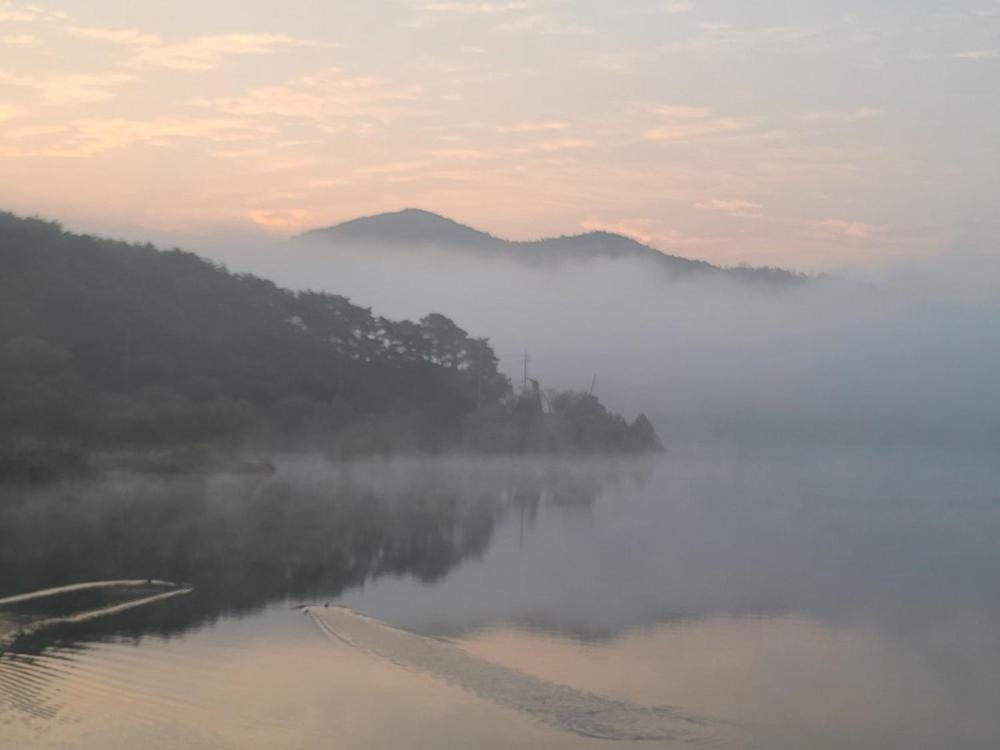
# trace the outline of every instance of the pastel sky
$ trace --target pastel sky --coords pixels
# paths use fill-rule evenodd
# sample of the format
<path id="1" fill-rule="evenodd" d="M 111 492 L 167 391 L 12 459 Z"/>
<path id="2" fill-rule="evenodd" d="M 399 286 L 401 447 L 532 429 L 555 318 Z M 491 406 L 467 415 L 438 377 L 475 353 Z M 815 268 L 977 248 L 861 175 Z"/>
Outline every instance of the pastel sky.
<path id="1" fill-rule="evenodd" d="M 727 264 L 743 262 L 819 270 L 872 259 L 916 257 L 967 244 L 996 249 L 1000 235 L 1000 0 L 144 0 L 38 0 L 37 4 L 0 0 L 0 208 L 59 219 L 73 227 L 131 237 L 173 237 L 183 244 L 224 232 L 284 234 L 407 205 L 434 210 L 504 237 L 527 238 L 604 228 L 628 234 L 671 252 Z"/>

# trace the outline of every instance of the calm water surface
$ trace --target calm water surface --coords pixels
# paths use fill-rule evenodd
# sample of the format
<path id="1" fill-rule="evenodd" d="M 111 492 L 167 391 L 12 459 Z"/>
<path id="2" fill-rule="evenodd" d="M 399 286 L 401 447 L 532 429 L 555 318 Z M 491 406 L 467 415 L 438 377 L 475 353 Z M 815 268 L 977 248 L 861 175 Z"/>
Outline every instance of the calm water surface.
<path id="1" fill-rule="evenodd" d="M 1000 470 L 996 456 L 909 450 L 703 450 L 688 450 L 655 462 L 457 460 L 372 461 L 337 467 L 306 459 L 289 460 L 268 477 L 209 476 L 162 479 L 123 476 L 27 491 L 6 490 L 0 501 L 0 596 L 83 580 L 150 577 L 194 583 L 195 593 L 94 622 L 54 628 L 15 643 L 0 659 L 0 748 L 133 748 L 620 747 L 637 743 L 586 738 L 463 687 L 460 681 L 330 639 L 295 604 L 340 604 L 414 633 L 448 639 L 473 657 L 628 707 L 673 706 L 704 721 L 708 745 L 753 748 L 996 748 L 1000 741 Z M 0 611 L 0 632 L 17 615 Z"/>

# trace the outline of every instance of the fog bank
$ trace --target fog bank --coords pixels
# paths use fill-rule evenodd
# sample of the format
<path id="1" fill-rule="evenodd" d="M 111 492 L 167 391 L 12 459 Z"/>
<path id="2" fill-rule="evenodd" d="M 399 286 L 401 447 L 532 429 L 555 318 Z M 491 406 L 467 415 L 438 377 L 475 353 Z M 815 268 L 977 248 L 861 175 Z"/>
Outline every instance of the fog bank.
<path id="1" fill-rule="evenodd" d="M 472 334 L 490 338 L 505 372 L 520 382 L 524 350 L 530 352 L 529 374 L 548 388 L 589 389 L 596 377 L 596 393 L 611 407 L 629 416 L 646 411 L 668 442 L 693 440 L 883 442 L 1000 442 L 1000 353 L 992 343 L 1000 305 L 985 294 L 963 294 L 954 274 L 936 295 L 927 284 L 906 285 L 905 280 L 928 276 L 898 272 L 899 286 L 888 285 L 889 276 L 868 284 L 829 277 L 783 288 L 748 286 L 727 279 L 692 277 L 672 280 L 639 261 L 603 260 L 544 269 L 502 260 L 426 248 L 350 249 L 289 243 L 278 249 L 255 248 L 246 258 L 247 267 L 283 285 L 340 293 L 386 317 L 412 318 L 436 311 L 447 315 Z"/>

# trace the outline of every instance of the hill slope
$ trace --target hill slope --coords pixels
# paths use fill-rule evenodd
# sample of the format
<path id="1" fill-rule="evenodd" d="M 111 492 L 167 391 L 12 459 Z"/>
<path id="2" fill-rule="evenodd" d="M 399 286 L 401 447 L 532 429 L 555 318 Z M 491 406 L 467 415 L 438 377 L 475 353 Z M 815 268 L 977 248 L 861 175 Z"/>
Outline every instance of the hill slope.
<path id="1" fill-rule="evenodd" d="M 336 443 L 351 452 L 435 449 L 467 444 L 466 432 L 473 415 L 489 415 L 476 434 L 525 433 L 517 424 L 510 424 L 510 383 L 497 369 L 497 359 L 487 340 L 472 337 L 445 316 L 433 312 L 417 321 L 391 321 L 334 294 L 289 291 L 256 276 L 232 273 L 193 254 L 66 233 L 56 224 L 0 213 L 0 460 L 0 475 L 44 475 L 51 462 L 61 467 L 77 463 L 72 449 L 129 449 L 196 444 L 256 435 L 270 445 Z M 567 414 L 590 421 L 552 449 L 631 449 L 656 443 L 643 423 L 632 429 L 597 404 L 567 403 Z M 504 448 L 494 439 L 480 439 L 483 450 Z M 510 441 L 505 445 L 548 448 L 550 444 Z"/>

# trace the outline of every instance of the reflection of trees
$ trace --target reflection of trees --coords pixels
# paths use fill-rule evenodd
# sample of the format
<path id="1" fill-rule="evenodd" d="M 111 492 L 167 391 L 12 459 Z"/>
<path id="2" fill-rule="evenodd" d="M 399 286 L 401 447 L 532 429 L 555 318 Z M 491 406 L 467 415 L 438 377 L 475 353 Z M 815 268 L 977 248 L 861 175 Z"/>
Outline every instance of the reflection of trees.
<path id="1" fill-rule="evenodd" d="M 447 493 L 409 498 L 305 490 L 277 482 L 251 488 L 240 498 L 219 498 L 209 482 L 187 481 L 166 485 L 149 497 L 133 497 L 111 491 L 101 499 L 73 495 L 33 496 L 5 505 L 1 511 L 5 539 L 0 552 L 0 575 L 7 590 L 32 590 L 71 581 L 112 579 L 125 574 L 194 583 L 197 594 L 185 601 L 120 618 L 143 623 L 155 614 L 177 613 L 184 620 L 255 607 L 286 596 L 335 595 L 347 587 L 386 573 L 411 573 L 427 581 L 439 578 L 466 556 L 483 551 L 491 538 L 495 515 L 489 497 L 459 497 Z"/>
<path id="2" fill-rule="evenodd" d="M 560 481 L 554 484 L 552 494 L 552 502 L 554 506 L 566 509 L 589 509 L 594 505 L 605 487 L 605 483 L 591 475 L 562 477 Z"/>
<path id="3" fill-rule="evenodd" d="M 561 508 L 590 507 L 604 486 L 595 479 L 565 477 L 558 472 L 522 472 L 506 470 L 460 477 L 428 473 L 412 478 L 401 474 L 393 483 L 349 474 L 322 481 L 291 477 L 243 478 L 126 479 L 119 481 L 69 484 L 0 496 L 0 593 L 33 590 L 77 581 L 151 577 L 195 584 L 194 595 L 86 625 L 90 630 L 114 627 L 118 633 L 171 632 L 224 613 L 246 611 L 283 598 L 333 598 L 346 589 L 384 575 L 412 575 L 428 583 L 440 579 L 464 559 L 482 554 L 490 543 L 498 517 L 516 509 L 533 519 L 544 501 Z"/>

